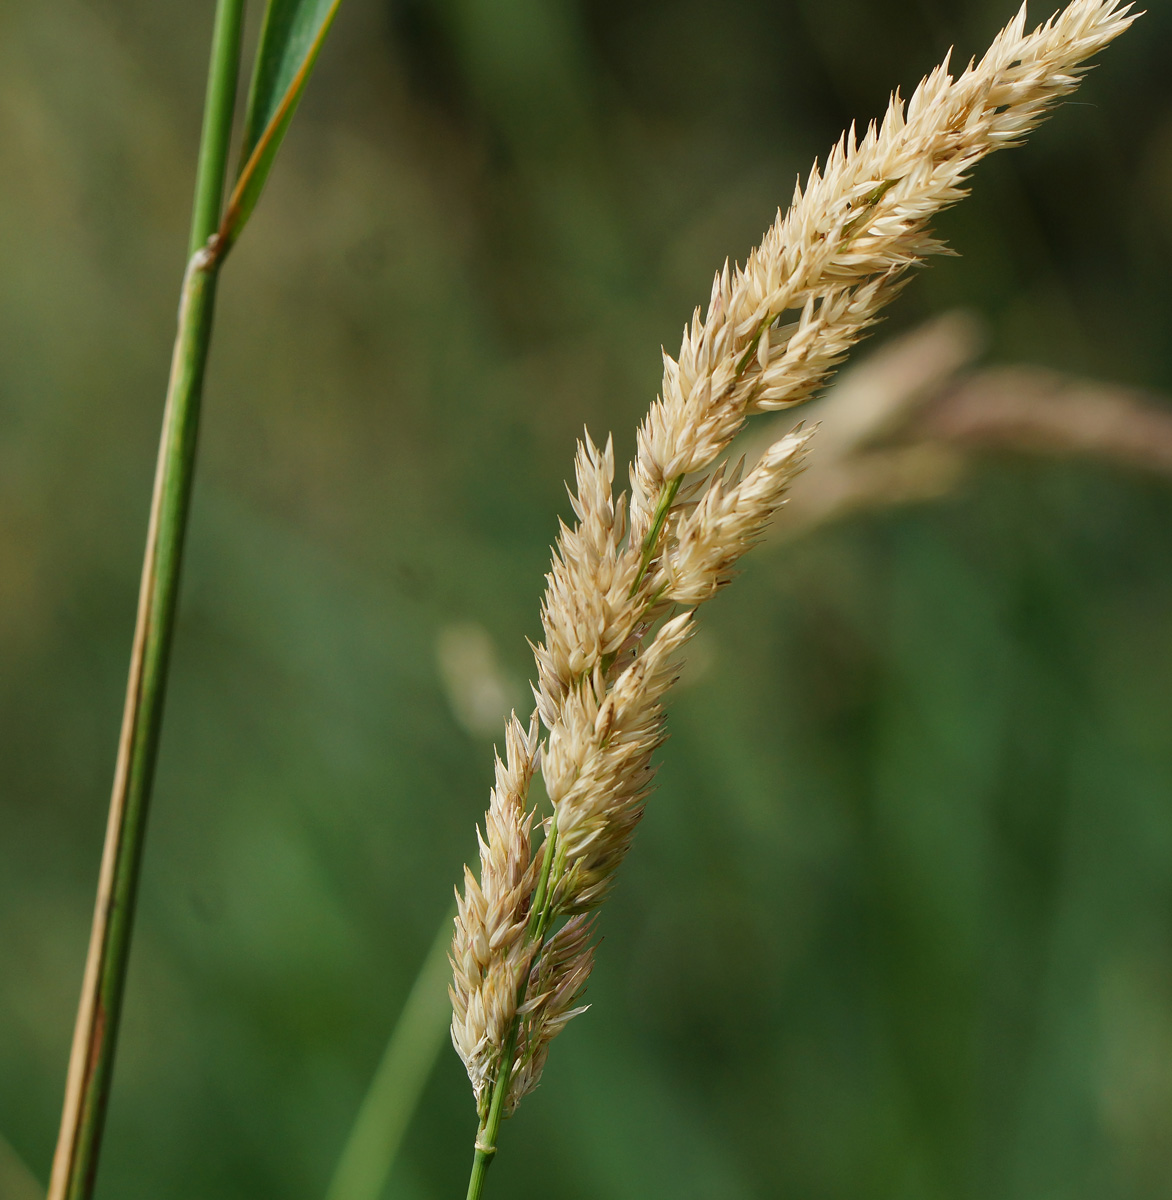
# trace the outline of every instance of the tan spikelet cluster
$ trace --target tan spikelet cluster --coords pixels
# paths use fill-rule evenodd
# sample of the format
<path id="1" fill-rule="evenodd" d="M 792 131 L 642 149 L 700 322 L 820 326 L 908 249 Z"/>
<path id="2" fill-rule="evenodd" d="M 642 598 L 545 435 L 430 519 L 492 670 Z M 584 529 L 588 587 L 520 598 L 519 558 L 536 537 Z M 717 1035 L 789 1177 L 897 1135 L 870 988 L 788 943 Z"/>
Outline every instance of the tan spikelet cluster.
<path id="1" fill-rule="evenodd" d="M 538 750 L 535 729 L 524 737 L 513 720 L 482 843 L 480 885 L 468 873 L 453 945 L 453 1040 L 470 1073 L 484 1124 L 495 1087 L 500 1111 L 510 1111 L 540 1077 L 549 1041 L 574 1015 L 593 961 L 587 914 L 601 903 L 632 840 L 653 778 L 652 754 L 663 737 L 662 697 L 675 679 L 680 649 L 692 633 L 694 608 L 728 582 L 739 557 L 759 538 L 802 461 L 810 434 L 798 429 L 776 442 L 746 474 L 715 465 L 751 414 L 795 405 L 811 397 L 897 291 L 910 267 L 945 249 L 928 231 L 933 216 L 962 197 L 970 168 L 986 154 L 1020 140 L 1079 79 L 1080 66 L 1134 20 L 1117 0 L 1078 0 L 1028 35 L 1024 7 L 981 60 L 952 78 L 946 61 L 922 82 L 907 105 L 896 94 L 881 125 L 845 135 L 741 267 L 717 274 L 705 318 L 697 311 L 684 333 L 679 358 L 666 356 L 662 391 L 639 430 L 629 498 L 614 495 L 614 448 L 583 439 L 575 462 L 574 526 L 561 525 L 542 607 L 544 641 L 535 648 L 537 714 L 547 733 L 540 764 L 552 808 L 539 854 L 530 857 L 526 788 Z"/>
<path id="2" fill-rule="evenodd" d="M 678 360 L 666 359 L 663 392 L 642 425 L 633 477 L 632 524 L 638 537 L 648 528 L 663 485 L 675 477 L 705 469 L 752 412 L 787 407 L 809 399 L 890 299 L 907 268 L 944 249 L 927 231 L 931 218 L 963 197 L 968 173 L 987 153 L 1016 143 L 1039 123 L 1049 108 L 1078 85 L 1081 64 L 1126 29 L 1134 17 L 1116 0 L 1077 0 L 1032 33 L 1025 34 L 1025 7 L 994 41 L 986 55 L 953 79 L 946 61 L 923 80 L 906 106 L 896 92 L 881 125 L 871 124 L 860 142 L 853 127 L 834 147 L 822 171 L 815 164 L 804 191 L 798 186 L 788 213 L 780 214 L 742 269 L 722 271 L 715 279 L 706 320 L 697 312 L 684 335 Z M 793 314 L 788 323 L 776 328 L 784 314 Z"/>
<path id="3" fill-rule="evenodd" d="M 537 946 L 525 935 L 537 864 L 530 847 L 532 812 L 527 809 L 528 789 L 536 763 L 538 732 L 535 720 L 526 732 L 514 716 L 506 727 L 506 760 L 496 759 L 496 779 L 485 820 L 485 833 L 478 832 L 481 872 L 480 884 L 466 867 L 464 896 L 458 898 L 452 959 L 454 978 L 449 991 L 453 1006 L 452 1040 L 468 1071 L 479 1105 L 490 1089 L 518 1007 L 518 979 L 526 978 Z"/>

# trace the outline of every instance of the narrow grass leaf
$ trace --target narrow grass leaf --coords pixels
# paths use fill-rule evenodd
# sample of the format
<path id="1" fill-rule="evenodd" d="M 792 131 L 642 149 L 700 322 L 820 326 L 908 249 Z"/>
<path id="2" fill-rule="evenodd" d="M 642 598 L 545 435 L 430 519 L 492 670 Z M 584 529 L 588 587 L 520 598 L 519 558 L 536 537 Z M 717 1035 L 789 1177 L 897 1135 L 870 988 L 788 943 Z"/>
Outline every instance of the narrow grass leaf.
<path id="1" fill-rule="evenodd" d="M 260 36 L 245 119 L 239 175 L 227 207 L 219 235 L 226 248 L 233 243 L 253 211 L 269 175 L 277 153 L 340 4 L 340 0 L 269 0 Z"/>

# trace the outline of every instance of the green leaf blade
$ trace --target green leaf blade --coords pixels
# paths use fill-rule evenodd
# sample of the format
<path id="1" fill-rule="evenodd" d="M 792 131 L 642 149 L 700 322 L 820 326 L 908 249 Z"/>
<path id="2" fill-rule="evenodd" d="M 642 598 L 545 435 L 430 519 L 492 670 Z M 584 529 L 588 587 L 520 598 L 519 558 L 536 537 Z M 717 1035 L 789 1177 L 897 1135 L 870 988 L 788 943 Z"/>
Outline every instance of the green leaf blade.
<path id="1" fill-rule="evenodd" d="M 269 0 L 260 36 L 245 119 L 239 174 L 218 235 L 225 250 L 234 242 L 255 207 L 339 5 L 341 0 Z"/>
<path id="2" fill-rule="evenodd" d="M 312 51 L 324 26 L 330 21 L 337 6 L 336 0 L 269 0 L 259 40 L 246 114 L 241 160 L 246 163 L 272 121 L 304 62 Z"/>

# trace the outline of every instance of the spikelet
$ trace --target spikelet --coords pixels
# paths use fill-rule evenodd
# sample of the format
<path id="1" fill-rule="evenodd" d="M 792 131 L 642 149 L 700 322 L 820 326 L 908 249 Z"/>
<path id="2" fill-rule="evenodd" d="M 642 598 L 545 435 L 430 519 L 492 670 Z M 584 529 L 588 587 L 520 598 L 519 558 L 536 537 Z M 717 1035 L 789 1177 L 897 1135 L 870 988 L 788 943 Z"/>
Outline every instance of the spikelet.
<path id="1" fill-rule="evenodd" d="M 560 527 L 542 606 L 543 642 L 536 646 L 536 713 L 547 732 L 540 765 L 554 814 L 543 822 L 544 842 L 531 856 L 527 789 L 538 755 L 536 724 L 526 734 L 513 718 L 481 842 L 481 882 L 467 872 L 453 942 L 453 1040 L 469 1072 L 491 1155 L 490 1097 L 496 1088 L 501 1112 L 509 1112 L 539 1081 L 550 1041 L 582 1008 L 578 1003 L 593 963 L 590 913 L 602 902 L 633 839 L 653 777 L 652 754 L 663 738 L 662 698 L 675 679 L 681 650 L 693 631 L 694 609 L 728 582 L 741 555 L 759 538 L 801 465 L 812 432 L 797 429 L 776 442 L 745 475 L 715 464 L 751 414 L 798 405 L 812 396 L 902 286 L 909 268 L 946 249 L 928 231 L 931 218 L 964 196 L 968 174 L 981 157 L 1019 141 L 1079 79 L 1082 64 L 1131 24 L 1130 6 L 1115 0 L 1077 0 L 1027 36 L 1024 7 L 981 59 L 952 79 L 947 60 L 922 81 L 907 105 L 894 94 L 882 124 L 843 137 L 741 267 L 717 273 L 704 319 L 696 310 L 675 359 L 665 354 L 662 390 L 639 429 L 629 500 L 614 495 L 614 453 L 585 437 L 578 447 L 572 503 L 576 523 Z"/>

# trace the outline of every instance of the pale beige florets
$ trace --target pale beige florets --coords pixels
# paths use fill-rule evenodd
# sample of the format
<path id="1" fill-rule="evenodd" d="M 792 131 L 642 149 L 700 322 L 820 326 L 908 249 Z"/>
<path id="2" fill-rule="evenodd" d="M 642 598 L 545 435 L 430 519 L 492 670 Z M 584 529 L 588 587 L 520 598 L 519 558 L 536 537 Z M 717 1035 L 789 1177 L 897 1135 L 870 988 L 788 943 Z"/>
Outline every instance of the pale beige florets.
<path id="1" fill-rule="evenodd" d="M 559 706 L 571 686 L 606 656 L 618 654 L 632 634 L 640 613 L 631 596 L 639 565 L 637 557 L 624 552 L 627 532 L 625 498 L 613 499 L 614 454 L 611 440 L 601 451 L 587 436 L 579 446 L 575 467 L 577 494 L 570 497 L 578 523 L 571 529 L 562 524 L 542 605 L 544 643 L 534 648 L 539 673 L 538 708 L 544 725 L 552 729 Z"/>
<path id="2" fill-rule="evenodd" d="M 549 735 L 541 770 L 557 816 L 557 849 L 569 868 L 557 895 L 559 906 L 566 912 L 587 911 L 600 903 L 630 843 L 654 774 L 650 757 L 663 738 L 660 698 L 677 677 L 678 651 L 692 633 L 691 613 L 685 613 L 665 623 L 647 647 L 611 683 L 600 669 L 569 694 Z"/>
<path id="3" fill-rule="evenodd" d="M 662 580 L 663 596 L 679 605 L 699 605 L 729 581 L 735 562 L 757 541 L 777 508 L 784 502 L 785 493 L 796 472 L 811 434 L 798 429 L 772 445 L 745 478 L 725 480 L 722 469 L 716 472 L 693 509 L 681 515 L 671 530 L 671 538 L 661 555 L 656 578 Z"/>
<path id="4" fill-rule="evenodd" d="M 449 990 L 453 1006 L 452 1040 L 468 1071 L 479 1105 L 491 1086 L 499 1059 L 517 1010 L 518 980 L 526 976 L 537 948 L 526 936 L 530 901 L 539 864 L 531 855 L 530 832 L 532 813 L 526 809 L 528 789 L 536 763 L 538 732 L 535 720 L 526 731 L 513 716 L 506 729 L 506 760 L 496 759 L 496 784 L 491 793 L 483 836 L 478 829 L 481 871 L 480 884 L 466 867 L 464 896 L 458 894 L 452 955 L 453 983 Z"/>
<path id="5" fill-rule="evenodd" d="M 676 677 L 680 650 L 693 631 L 693 610 L 727 582 L 740 556 L 759 538 L 802 462 L 811 434 L 798 429 L 775 443 L 743 477 L 714 466 L 752 413 L 789 407 L 810 398 L 894 296 L 912 266 L 945 249 L 927 229 L 933 216 L 965 195 L 967 175 L 979 159 L 1029 133 L 1053 103 L 1077 86 L 1082 64 L 1135 19 L 1118 0 L 1074 0 L 1065 10 L 1027 36 L 1024 7 L 982 59 L 952 79 L 946 61 L 921 83 L 907 105 L 895 94 L 882 124 L 845 135 L 742 266 L 717 273 L 705 318 L 696 310 L 675 359 L 665 354 L 662 392 L 639 429 L 629 500 L 613 493 L 613 444 L 599 448 L 588 437 L 579 445 L 571 500 L 577 523 L 560 529 L 542 606 L 543 642 L 535 647 L 537 715 L 548 732 L 540 763 L 552 810 L 539 854 L 531 856 L 527 789 L 537 756 L 537 730 L 511 722 L 481 845 L 481 882 L 467 874 L 453 945 L 453 1040 L 468 1069 L 482 1117 L 502 1067 L 510 1073 L 499 1102 L 509 1112 L 540 1077 L 549 1041 L 574 1016 L 592 964 L 590 912 L 602 901 L 630 844 L 653 778 L 652 754 L 663 738 L 661 699 Z"/>
<path id="6" fill-rule="evenodd" d="M 741 269 L 716 275 L 705 321 L 697 311 L 684 333 L 678 360 L 666 356 L 662 394 L 639 430 L 639 452 L 632 470 L 631 522 L 638 537 L 647 529 L 662 486 L 674 477 L 705 469 L 724 449 L 751 412 L 787 407 L 807 400 L 878 315 L 907 268 L 944 249 L 926 229 L 933 216 L 965 196 L 968 172 L 985 155 L 1016 142 L 1035 127 L 1054 103 L 1077 86 L 1083 63 L 1131 24 L 1130 6 L 1102 0 L 1077 0 L 1027 36 L 1024 6 L 982 59 L 953 79 L 945 62 L 921 82 L 906 107 L 897 92 L 881 125 L 871 124 L 860 142 L 853 129 L 834 147 L 822 171 L 817 166 Z M 785 314 L 792 314 L 784 328 L 773 328 Z"/>

